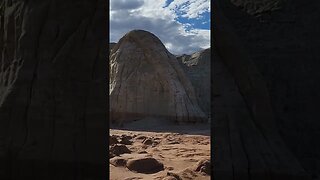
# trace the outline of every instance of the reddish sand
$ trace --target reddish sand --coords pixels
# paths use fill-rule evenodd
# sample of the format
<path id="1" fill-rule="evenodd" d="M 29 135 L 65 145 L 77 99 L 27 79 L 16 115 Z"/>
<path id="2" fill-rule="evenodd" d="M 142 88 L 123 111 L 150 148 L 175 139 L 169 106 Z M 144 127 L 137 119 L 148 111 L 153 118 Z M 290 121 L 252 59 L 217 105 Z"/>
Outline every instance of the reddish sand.
<path id="1" fill-rule="evenodd" d="M 126 160 L 135 159 L 141 157 L 152 157 L 164 165 L 164 169 L 158 172 L 152 174 L 138 173 L 130 170 L 125 166 L 115 166 L 110 163 L 110 180 L 134 180 L 143 179 L 147 180 L 158 179 L 158 180 L 165 179 L 173 179 L 174 176 L 181 178 L 179 179 L 209 180 L 211 176 L 203 172 L 195 170 L 198 161 L 203 160 L 210 160 L 210 133 L 209 129 L 210 125 L 183 125 L 177 126 L 166 124 L 168 127 L 164 126 L 165 123 L 162 121 L 162 128 L 155 128 L 157 124 L 149 120 L 148 125 L 152 124 L 152 128 L 145 125 L 143 130 L 135 130 L 142 125 L 140 124 L 132 124 L 128 125 L 134 130 L 128 130 L 110 129 L 110 134 L 119 137 L 126 135 L 133 144 L 125 146 L 133 152 L 126 154 L 122 154 L 115 158 L 122 158 Z M 150 138 L 153 143 L 143 143 L 146 138 Z M 159 132 L 153 132 L 149 129 L 156 129 Z M 167 133 L 165 129 L 169 129 Z"/>

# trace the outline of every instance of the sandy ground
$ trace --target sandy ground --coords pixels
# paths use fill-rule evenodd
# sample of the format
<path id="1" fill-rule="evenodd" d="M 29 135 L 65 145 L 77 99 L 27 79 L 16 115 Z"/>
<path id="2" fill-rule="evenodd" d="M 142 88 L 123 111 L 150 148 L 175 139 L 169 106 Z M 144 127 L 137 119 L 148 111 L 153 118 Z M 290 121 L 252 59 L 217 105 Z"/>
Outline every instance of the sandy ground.
<path id="1" fill-rule="evenodd" d="M 125 166 L 115 166 L 110 163 L 110 180 L 134 180 L 143 179 L 147 180 L 158 179 L 182 179 L 209 180 L 210 176 L 202 170 L 195 170 L 199 167 L 198 162 L 202 160 L 210 160 L 210 124 L 202 124 L 198 125 L 194 124 L 184 125 L 176 125 L 169 122 L 150 119 L 146 119 L 141 121 L 128 124 L 124 127 L 110 129 L 110 134 L 119 139 L 123 137 L 130 140 L 131 144 L 124 145 L 132 152 L 113 157 L 127 160 L 147 157 L 151 157 L 157 160 L 164 165 L 164 169 L 157 172 L 148 174 L 144 173 L 139 173 L 130 170 Z M 148 143 L 146 143 L 146 139 L 152 140 Z M 112 158 L 110 160 L 111 163 Z"/>

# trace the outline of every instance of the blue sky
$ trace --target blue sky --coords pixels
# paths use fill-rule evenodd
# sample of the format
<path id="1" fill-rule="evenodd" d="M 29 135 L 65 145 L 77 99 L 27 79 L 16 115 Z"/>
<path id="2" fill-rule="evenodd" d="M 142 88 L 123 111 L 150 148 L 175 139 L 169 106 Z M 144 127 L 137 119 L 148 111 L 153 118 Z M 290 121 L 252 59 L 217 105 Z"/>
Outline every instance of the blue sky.
<path id="1" fill-rule="evenodd" d="M 110 0 L 110 42 L 116 42 L 126 33 L 134 29 L 141 29 L 149 31 L 158 36 L 170 52 L 174 54 L 190 54 L 199 50 L 210 47 L 210 0 Z"/>
<path id="2" fill-rule="evenodd" d="M 189 30 L 193 28 L 204 29 L 210 30 L 210 12 L 207 12 L 203 14 L 203 18 L 201 19 L 190 19 L 183 17 L 181 17 L 177 18 L 177 21 L 184 24 L 187 23 L 192 24 L 190 25 L 192 26 L 187 29 Z"/>
<path id="3" fill-rule="evenodd" d="M 180 11 L 178 11 L 175 13 L 179 16 L 175 19 L 179 22 L 183 24 L 185 24 L 187 23 L 191 25 L 186 28 L 187 31 L 194 28 L 203 29 L 211 30 L 210 29 L 210 11 L 207 11 L 201 14 L 201 17 L 195 18 L 182 17 L 181 15 L 185 14 L 184 13 Z M 168 7 L 174 0 L 167 0 L 165 5 L 164 8 Z M 209 2 L 208 3 L 209 5 Z"/>

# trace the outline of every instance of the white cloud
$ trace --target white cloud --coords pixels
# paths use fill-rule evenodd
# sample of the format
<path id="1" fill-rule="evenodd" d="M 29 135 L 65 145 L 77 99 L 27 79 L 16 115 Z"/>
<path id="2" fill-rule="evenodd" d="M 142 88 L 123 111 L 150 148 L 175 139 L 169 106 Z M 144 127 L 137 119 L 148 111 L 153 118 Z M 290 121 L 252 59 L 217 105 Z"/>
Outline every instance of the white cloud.
<path id="1" fill-rule="evenodd" d="M 193 25 L 187 23 L 183 24 L 179 23 L 176 19 L 181 11 L 184 15 L 189 14 L 188 17 L 192 18 L 197 15 L 199 17 L 205 8 L 205 1 L 210 7 L 209 1 L 205 0 L 200 1 L 200 3 L 196 3 L 195 0 L 189 2 L 189 4 L 183 4 L 184 0 L 175 0 L 166 8 L 166 0 L 111 0 L 110 15 L 110 42 L 116 42 L 126 33 L 134 29 L 141 29 L 149 31 L 158 36 L 170 52 L 174 54 L 189 54 L 204 48 L 210 47 L 210 30 L 196 29 L 192 29 L 189 31 L 185 30 Z M 181 7 L 185 9 L 183 10 L 176 9 Z M 177 8 L 171 8 L 176 7 L 173 3 L 177 4 Z M 128 1 L 131 4 L 124 4 Z"/>
<path id="2" fill-rule="evenodd" d="M 182 16 L 190 19 L 192 18 L 196 18 L 198 19 L 202 17 L 201 14 L 202 14 L 209 11 L 210 13 L 210 0 L 174 0 L 173 2 L 169 4 L 168 8 L 176 12 L 180 12 Z"/>
<path id="3" fill-rule="evenodd" d="M 127 10 L 131 9 L 135 9 L 141 7 L 144 3 L 144 1 L 142 0 L 118 0 L 114 1 L 114 0 L 110 2 L 110 8 L 113 10 L 123 10 L 127 9 Z"/>

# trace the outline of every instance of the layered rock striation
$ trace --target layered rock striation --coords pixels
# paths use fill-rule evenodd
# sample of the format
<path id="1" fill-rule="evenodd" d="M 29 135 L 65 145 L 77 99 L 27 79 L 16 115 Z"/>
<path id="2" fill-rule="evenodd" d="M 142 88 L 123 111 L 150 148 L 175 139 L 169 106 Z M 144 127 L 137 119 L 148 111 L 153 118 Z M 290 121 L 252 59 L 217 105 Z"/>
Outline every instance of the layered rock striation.
<path id="1" fill-rule="evenodd" d="M 146 31 L 140 30 L 133 30 L 126 34 L 113 48 L 110 55 L 110 107 L 111 121 L 120 123 L 150 116 L 155 117 L 162 117 L 169 118 L 177 122 L 198 122 L 206 120 L 205 115 L 199 106 L 193 86 L 189 79 L 175 57 L 170 53 L 156 36 Z"/>
<path id="2" fill-rule="evenodd" d="M 105 135 L 107 130 L 107 84 L 106 80 L 107 54 L 106 44 L 107 29 L 105 25 L 107 21 L 107 3 L 101 0 L 67 1 L 59 0 L 55 1 L 45 0 L 40 1 L 32 0 L 28 1 L 18 0 L 14 1 L 8 0 L 1 0 L 0 5 L 0 139 L 0 175 L 1 179 L 96 179 L 106 179 L 105 162 L 103 158 L 107 156 L 105 143 L 107 139 Z"/>
<path id="3" fill-rule="evenodd" d="M 208 49 L 202 50 L 194 53 L 190 55 L 186 55 L 178 56 L 177 58 L 179 62 L 189 78 L 195 90 L 196 96 L 200 107 L 206 114 L 209 118 L 211 115 L 211 50 L 209 47 Z"/>
<path id="4" fill-rule="evenodd" d="M 275 116 L 272 99 L 264 74 L 260 73 L 259 67 L 255 61 L 248 54 L 241 40 L 237 35 L 231 24 L 224 15 L 218 3 L 219 1 L 214 1 L 214 25 L 213 38 L 215 43 L 213 49 L 213 98 L 214 130 L 213 128 L 215 158 L 214 159 L 214 179 L 311 179 L 311 175 L 305 170 L 300 161 L 290 148 L 280 132 L 281 129 Z M 255 41 L 254 46 L 258 46 Z"/>
<path id="5" fill-rule="evenodd" d="M 262 14 L 258 17 L 252 16 L 228 1 L 216 1 L 221 3 L 220 10 L 224 12 L 230 23 L 234 28 L 234 32 L 238 35 L 243 47 L 247 50 L 249 56 L 256 65 L 257 69 L 261 72 L 262 78 L 266 83 L 270 95 L 271 103 L 276 123 L 279 130 L 287 145 L 298 159 L 303 167 L 312 175 L 320 177 L 320 145 L 317 138 L 320 134 L 319 112 L 320 100 L 319 92 L 320 88 L 320 77 L 319 73 L 320 61 L 320 55 L 319 51 L 320 45 L 320 25 L 318 22 L 320 16 L 317 10 L 320 6 L 320 1 L 299 1 L 295 0 L 291 1 L 282 0 L 281 7 L 278 11 L 269 11 Z M 266 4 L 276 2 L 273 0 L 265 0 Z M 250 0 L 242 0 L 238 2 L 250 2 Z"/>

